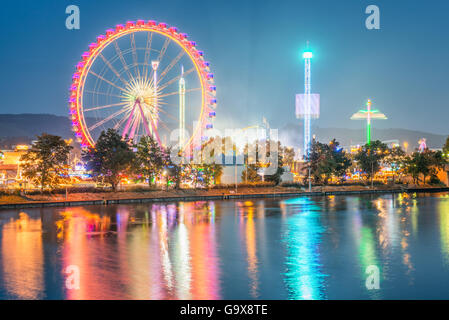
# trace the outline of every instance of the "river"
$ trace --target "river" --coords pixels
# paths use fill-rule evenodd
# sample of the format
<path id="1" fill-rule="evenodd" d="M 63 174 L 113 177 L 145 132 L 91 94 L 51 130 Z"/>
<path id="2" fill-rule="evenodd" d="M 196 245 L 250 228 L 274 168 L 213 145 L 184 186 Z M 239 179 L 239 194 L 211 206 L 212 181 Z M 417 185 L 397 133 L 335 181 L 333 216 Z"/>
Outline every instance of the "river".
<path id="1" fill-rule="evenodd" d="M 449 299 L 449 194 L 408 194 L 381 195 L 307 197 L 232 201 L 208 201 L 57 208 L 40 208 L 0 211 L 0 299 Z"/>

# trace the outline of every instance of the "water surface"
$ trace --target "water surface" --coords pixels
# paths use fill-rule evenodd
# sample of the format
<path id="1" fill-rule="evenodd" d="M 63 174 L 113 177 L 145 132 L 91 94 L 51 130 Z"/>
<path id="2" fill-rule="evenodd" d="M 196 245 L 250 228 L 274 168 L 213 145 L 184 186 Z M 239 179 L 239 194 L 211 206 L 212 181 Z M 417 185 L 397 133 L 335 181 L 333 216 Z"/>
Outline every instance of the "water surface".
<path id="1" fill-rule="evenodd" d="M 235 201 L 206 201 L 175 203 L 10 210 L 0 211 L 0 299 L 416 299 L 449 299 L 449 194 L 416 195 L 389 195 L 306 197 L 277 200 L 270 199 Z M 367 268 L 374 265 L 380 270 L 380 289 L 368 290 L 366 286 Z M 79 270 L 79 289 L 70 288 L 73 283 L 74 269 Z"/>

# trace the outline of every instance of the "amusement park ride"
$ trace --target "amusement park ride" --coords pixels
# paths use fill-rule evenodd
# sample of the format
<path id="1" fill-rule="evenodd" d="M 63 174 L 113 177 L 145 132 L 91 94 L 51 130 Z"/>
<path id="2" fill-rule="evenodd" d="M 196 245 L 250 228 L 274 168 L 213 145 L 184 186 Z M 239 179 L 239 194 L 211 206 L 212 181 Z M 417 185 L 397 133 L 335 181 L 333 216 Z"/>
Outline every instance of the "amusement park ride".
<path id="1" fill-rule="evenodd" d="M 366 133 L 366 142 L 369 146 L 371 143 L 371 121 L 374 120 L 386 120 L 387 118 L 385 115 L 378 110 L 375 110 L 371 109 L 372 105 L 372 103 L 370 99 L 369 98 L 367 102 L 367 106 L 366 110 L 360 110 L 356 113 L 352 115 L 351 120 L 366 120 L 367 123 L 366 128 L 367 132 Z"/>
<path id="2" fill-rule="evenodd" d="M 105 34 L 97 37 L 96 41 L 89 45 L 89 50 L 82 54 L 82 59 L 76 66 L 76 71 L 73 75 L 69 103 L 73 130 L 79 143 L 83 148 L 92 147 L 102 131 L 111 128 L 118 130 L 123 136 L 137 142 L 142 136 L 152 136 L 160 143 L 172 138 L 180 150 L 187 152 L 200 145 L 207 137 L 208 130 L 212 129 L 217 104 L 213 73 L 211 73 L 209 62 L 205 61 L 203 51 L 198 50 L 195 42 L 188 40 L 188 35 L 179 32 L 177 28 L 153 21 L 137 20 L 118 25 L 113 29 L 108 29 Z M 175 140 L 171 134 L 178 131 Z M 185 125 L 193 122 L 192 126 Z"/>
<path id="3" fill-rule="evenodd" d="M 311 94 L 311 60 L 313 57 L 312 51 L 308 49 L 303 53 L 303 57 L 305 62 L 304 94 L 296 94 L 296 117 L 304 119 L 304 159 L 308 159 L 310 151 L 311 143 L 311 119 L 318 119 L 320 114 L 320 94 Z"/>
<path id="4" fill-rule="evenodd" d="M 296 94 L 296 118 L 304 118 L 304 160 L 309 161 L 310 152 L 311 146 L 311 119 L 315 119 L 319 118 L 320 112 L 320 94 L 311 94 L 311 60 L 313 57 L 313 52 L 308 48 L 309 44 L 307 42 L 307 48 L 303 55 L 305 63 L 304 94 Z M 311 177 L 310 166 L 308 174 L 309 187 L 309 191 L 311 191 Z"/>

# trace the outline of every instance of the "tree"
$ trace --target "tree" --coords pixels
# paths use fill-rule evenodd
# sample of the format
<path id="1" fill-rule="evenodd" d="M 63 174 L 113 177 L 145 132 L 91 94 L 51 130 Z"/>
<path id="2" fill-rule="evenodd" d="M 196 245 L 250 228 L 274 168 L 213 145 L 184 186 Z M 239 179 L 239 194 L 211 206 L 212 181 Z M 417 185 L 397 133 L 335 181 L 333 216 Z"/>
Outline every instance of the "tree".
<path id="1" fill-rule="evenodd" d="M 169 186 L 170 178 L 174 181 L 175 185 L 175 189 L 179 189 L 182 179 L 182 165 L 179 165 L 172 161 L 171 156 L 170 156 L 172 151 L 171 147 L 169 147 L 162 151 L 163 166 L 164 170 L 164 174 L 166 178 L 166 181 L 167 191 Z"/>
<path id="2" fill-rule="evenodd" d="M 241 179 L 247 183 L 254 183 L 261 182 L 262 180 L 261 176 L 258 174 L 261 167 L 259 162 L 255 164 L 252 164 L 246 165 L 246 169 L 242 171 Z"/>
<path id="3" fill-rule="evenodd" d="M 442 151 L 436 151 L 436 152 L 426 149 L 422 152 L 415 151 L 411 156 L 407 158 L 406 170 L 412 177 L 415 184 L 420 182 L 419 176 L 422 175 L 423 177 L 423 182 L 425 185 L 428 176 L 430 176 L 434 181 L 438 179 L 437 176 L 438 170 L 443 170 L 447 162 L 443 155 Z"/>
<path id="4" fill-rule="evenodd" d="M 40 136 L 37 136 L 37 140 L 25 154 L 20 159 L 24 177 L 31 180 L 35 184 L 40 186 L 41 192 L 43 191 L 44 187 L 48 187 L 52 188 L 61 183 L 66 170 L 64 167 L 67 163 L 68 157 L 73 147 L 69 146 L 61 137 L 44 133 Z"/>
<path id="5" fill-rule="evenodd" d="M 327 185 L 332 176 L 343 177 L 348 169 L 351 165 L 351 161 L 348 157 L 346 153 L 337 141 L 334 138 L 328 145 L 319 142 L 314 139 L 312 142 L 309 160 L 306 169 L 311 169 L 311 175 L 314 182 L 315 183 L 325 182 L 323 183 Z"/>
<path id="6" fill-rule="evenodd" d="M 310 169 L 311 180 L 312 178 L 313 183 L 317 184 L 323 181 L 322 175 L 326 173 L 324 169 L 323 162 L 326 161 L 326 157 L 328 146 L 325 144 L 321 143 L 315 139 L 313 139 L 310 148 L 310 152 L 308 160 L 306 165 L 303 169 L 307 172 L 305 176 L 308 176 L 308 172 Z"/>
<path id="7" fill-rule="evenodd" d="M 222 138 L 217 136 L 211 138 L 207 141 L 202 144 L 201 149 L 201 156 L 198 160 L 199 163 L 189 166 L 193 174 L 195 185 L 201 180 L 206 188 L 209 188 L 211 184 L 215 184 L 219 183 L 223 172 L 223 168 L 221 164 L 215 162 L 221 162 L 225 157 L 225 147 L 229 142 L 228 146 L 232 146 L 234 153 L 234 144 L 230 138 Z"/>
<path id="8" fill-rule="evenodd" d="M 414 185 L 415 184 L 419 183 L 419 176 L 422 170 L 421 168 L 423 165 L 423 161 L 424 159 L 419 152 L 414 152 L 414 153 L 406 158 L 406 173 L 410 174 L 413 180 Z"/>
<path id="9" fill-rule="evenodd" d="M 442 156 L 444 160 L 444 165 L 446 168 L 446 166 L 449 162 L 449 136 L 448 136 L 444 145 L 442 149 Z"/>
<path id="10" fill-rule="evenodd" d="M 192 184 L 194 187 L 198 187 L 198 185 L 201 179 L 201 172 L 202 171 L 198 170 L 198 165 L 196 165 L 191 163 L 185 166 L 187 167 L 185 168 L 186 172 L 188 172 L 190 180 L 191 180 Z"/>
<path id="11" fill-rule="evenodd" d="M 245 183 L 255 183 L 263 181 L 260 175 L 259 176 L 259 171 L 262 166 L 259 160 L 259 154 L 260 150 L 259 141 L 256 141 L 252 144 L 246 144 L 243 151 L 245 168 L 242 172 L 241 177 L 242 181 L 245 181 Z M 234 161 L 237 161 L 236 157 Z"/>
<path id="12" fill-rule="evenodd" d="M 132 150 L 128 138 L 123 139 L 115 129 L 110 129 L 101 133 L 94 148 L 89 147 L 87 151 L 83 153 L 83 159 L 86 164 L 88 170 L 92 172 L 93 176 L 97 178 L 102 177 L 112 186 L 113 191 L 116 191 L 116 188 L 120 180 L 120 175 L 130 171 L 132 164 L 135 159 L 135 155 Z"/>
<path id="13" fill-rule="evenodd" d="M 391 148 L 387 155 L 385 156 L 384 161 L 385 164 L 389 165 L 393 173 L 393 183 L 395 183 L 395 173 L 399 172 L 401 170 L 405 167 L 406 159 L 406 154 L 404 150 L 399 146 L 398 146 Z"/>
<path id="14" fill-rule="evenodd" d="M 431 157 L 430 164 L 431 162 L 430 172 L 431 182 L 434 181 L 439 181 L 438 177 L 437 176 L 439 170 L 444 170 L 447 163 L 447 161 L 445 157 L 444 156 L 442 151 L 436 151 L 431 153 L 429 156 Z"/>
<path id="15" fill-rule="evenodd" d="M 331 160 L 332 174 L 337 177 L 343 179 L 349 167 L 351 166 L 352 162 L 346 153 L 340 145 L 341 144 L 334 139 L 329 143 L 329 156 Z"/>
<path id="16" fill-rule="evenodd" d="M 382 161 L 388 153 L 388 149 L 387 145 L 378 140 L 377 140 L 363 146 L 354 157 L 362 171 L 366 173 L 368 179 L 373 183 L 373 179 L 375 175 L 380 169 L 381 163 Z"/>
<path id="17" fill-rule="evenodd" d="M 281 181 L 281 177 L 285 170 L 284 165 L 282 153 L 282 147 L 280 142 L 273 141 L 267 140 L 265 146 L 266 144 L 266 149 L 261 151 L 266 154 L 266 159 L 263 167 L 268 167 L 275 166 L 275 172 L 270 175 L 264 175 L 266 181 L 273 182 L 277 185 L 279 185 Z M 270 147 L 272 143 L 277 143 L 277 147 L 276 151 L 272 152 L 271 147 Z M 276 159 L 275 163 L 273 163 L 273 159 Z"/>
<path id="18" fill-rule="evenodd" d="M 221 183 L 221 179 L 223 172 L 223 166 L 218 164 L 212 164 L 211 167 L 211 172 L 214 184 L 219 184 Z"/>
<path id="19" fill-rule="evenodd" d="M 444 145 L 442 149 L 443 151 L 443 153 L 445 157 L 449 157 L 449 136 L 448 136 Z"/>
<path id="20" fill-rule="evenodd" d="M 281 177 L 285 170 L 283 167 L 284 165 L 284 151 L 280 142 L 267 140 L 265 141 L 256 141 L 251 144 L 246 144 L 244 151 L 244 163 L 246 168 L 242 173 L 242 180 L 248 182 L 258 182 L 262 180 L 258 174 L 262 169 L 265 173 L 264 174 L 265 180 L 273 182 L 277 185 L 281 182 Z M 271 150 L 273 146 L 277 146 L 277 149 Z M 268 170 L 269 168 L 271 174 L 266 174 Z"/>
<path id="21" fill-rule="evenodd" d="M 163 168 L 165 159 L 164 157 L 164 153 L 157 141 L 153 137 L 149 136 L 142 137 L 137 145 L 135 170 L 143 175 L 148 181 L 150 187 L 156 176 L 160 174 Z"/>
<path id="22" fill-rule="evenodd" d="M 213 182 L 215 185 L 220 178 L 222 174 L 222 166 L 214 163 L 212 164 L 204 164 L 196 165 L 195 168 L 201 175 L 203 182 L 204 186 L 208 189 Z"/>
<path id="23" fill-rule="evenodd" d="M 285 147 L 283 147 L 283 155 L 282 153 L 283 158 L 283 162 L 284 164 L 289 166 L 291 171 L 293 169 L 295 158 L 295 153 L 293 148 Z"/>

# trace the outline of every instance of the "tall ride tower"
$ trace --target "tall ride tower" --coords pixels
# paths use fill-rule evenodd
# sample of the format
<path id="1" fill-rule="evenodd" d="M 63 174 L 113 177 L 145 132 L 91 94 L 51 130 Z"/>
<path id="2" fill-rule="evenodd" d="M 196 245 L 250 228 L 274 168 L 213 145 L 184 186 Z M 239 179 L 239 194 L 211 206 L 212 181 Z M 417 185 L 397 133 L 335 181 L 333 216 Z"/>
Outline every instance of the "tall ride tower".
<path id="1" fill-rule="evenodd" d="M 303 149 L 304 161 L 309 159 L 311 144 L 311 119 L 315 119 L 319 118 L 320 110 L 320 98 L 319 94 L 311 94 L 311 61 L 313 54 L 311 50 L 307 49 L 304 51 L 302 56 L 305 62 L 304 87 L 304 94 L 296 94 L 296 115 L 298 119 L 303 117 L 304 121 L 304 144 Z"/>
<path id="2" fill-rule="evenodd" d="M 296 114 L 297 118 L 304 118 L 304 148 L 303 150 L 304 160 L 308 162 L 309 161 L 311 145 L 311 118 L 315 119 L 319 118 L 320 110 L 320 94 L 311 94 L 311 60 L 313 56 L 312 51 L 308 49 L 308 42 L 307 45 L 307 49 L 304 51 L 302 56 L 305 62 L 304 94 L 296 94 Z M 311 191 L 311 170 L 309 166 L 309 191 Z"/>
<path id="3" fill-rule="evenodd" d="M 359 110 L 358 112 L 352 115 L 351 120 L 366 120 L 367 123 L 366 128 L 366 144 L 370 145 L 371 143 L 371 121 L 374 120 L 386 120 L 387 118 L 385 115 L 378 110 L 373 110 L 372 107 L 372 103 L 370 99 L 369 98 L 366 105 L 366 109 Z"/>
<path id="4" fill-rule="evenodd" d="M 305 77 L 304 81 L 305 87 L 304 95 L 305 101 L 304 128 L 304 154 L 307 160 L 309 158 L 311 142 L 311 60 L 313 56 L 311 51 L 308 50 L 303 53 L 303 57 L 305 61 Z"/>
<path id="5" fill-rule="evenodd" d="M 184 75 L 184 68 L 182 65 L 181 76 L 181 77 L 179 81 L 179 148 L 183 148 L 185 141 L 185 97 L 186 89 Z"/>

